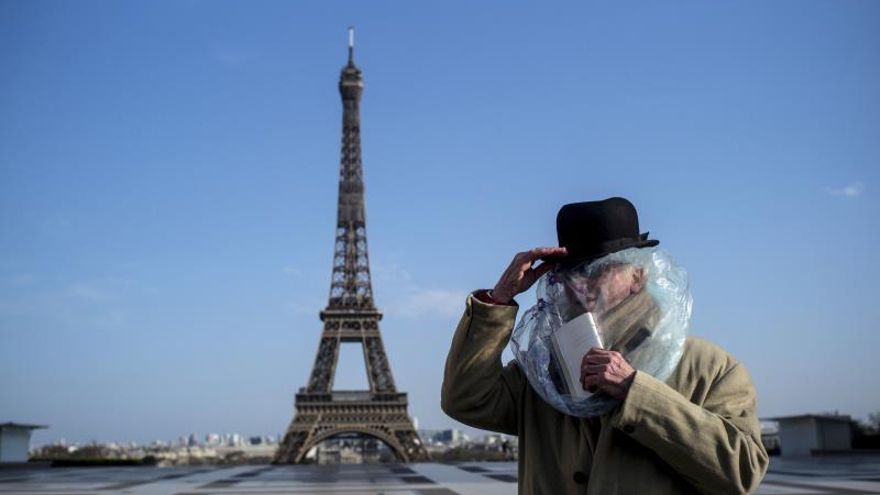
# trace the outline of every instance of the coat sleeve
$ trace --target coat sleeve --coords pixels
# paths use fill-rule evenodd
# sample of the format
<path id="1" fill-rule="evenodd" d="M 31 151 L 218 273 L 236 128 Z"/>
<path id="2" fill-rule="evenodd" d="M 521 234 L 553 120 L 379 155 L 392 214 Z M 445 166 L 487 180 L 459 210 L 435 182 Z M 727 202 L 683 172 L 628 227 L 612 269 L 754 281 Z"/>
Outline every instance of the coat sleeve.
<path id="1" fill-rule="evenodd" d="M 513 328 L 518 307 L 486 304 L 469 294 L 465 311 L 456 329 L 446 363 L 441 392 L 441 407 L 447 415 L 467 425 L 513 435 L 517 434 L 518 410 L 524 379 L 519 369 L 512 362 L 502 368 L 501 354 L 509 339 Z"/>
<path id="2" fill-rule="evenodd" d="M 712 494 L 745 494 L 757 489 L 768 467 L 768 456 L 760 438 L 760 427 L 756 412 L 756 397 L 750 376 L 743 366 L 735 362 L 714 381 L 702 405 L 695 404 L 667 385 L 646 373 L 637 371 L 627 397 L 620 408 L 612 417 L 612 424 L 650 449 L 703 493 Z"/>

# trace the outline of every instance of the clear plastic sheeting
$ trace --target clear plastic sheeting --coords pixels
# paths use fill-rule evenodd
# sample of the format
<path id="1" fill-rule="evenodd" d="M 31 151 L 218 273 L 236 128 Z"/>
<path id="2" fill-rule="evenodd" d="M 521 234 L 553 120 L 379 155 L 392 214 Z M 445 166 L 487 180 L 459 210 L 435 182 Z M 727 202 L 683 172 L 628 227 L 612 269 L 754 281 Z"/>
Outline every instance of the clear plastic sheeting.
<path id="1" fill-rule="evenodd" d="M 669 377 L 681 358 L 691 315 L 692 303 L 686 271 L 674 263 L 668 254 L 656 248 L 630 248 L 566 269 L 559 268 L 544 275 L 537 283 L 537 302 L 523 316 L 513 333 L 511 345 L 514 356 L 532 386 L 544 400 L 565 414 L 582 417 L 597 416 L 611 411 L 620 402 L 601 392 L 592 394 L 571 390 L 572 379 L 580 386 L 579 378 L 566 371 L 566 362 L 569 370 L 580 367 L 580 360 L 587 351 L 561 345 L 563 332 L 568 332 L 574 322 L 587 321 L 596 330 L 604 348 L 619 351 L 634 369 L 647 373 L 662 381 Z"/>

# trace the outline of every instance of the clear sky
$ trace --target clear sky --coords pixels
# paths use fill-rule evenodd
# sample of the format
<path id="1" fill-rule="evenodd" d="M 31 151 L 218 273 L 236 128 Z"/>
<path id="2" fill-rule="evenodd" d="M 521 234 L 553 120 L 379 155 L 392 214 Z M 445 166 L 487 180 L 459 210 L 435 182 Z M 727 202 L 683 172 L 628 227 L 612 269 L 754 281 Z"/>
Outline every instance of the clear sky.
<path id="1" fill-rule="evenodd" d="M 361 109 L 369 246 L 377 304 L 386 314 L 381 326 L 395 378 L 423 428 L 457 426 L 438 407 L 444 358 L 467 291 L 493 285 L 516 251 L 556 243 L 554 218 L 562 203 L 623 195 L 639 207 L 642 226 L 690 272 L 695 303 L 692 332 L 720 344 L 747 365 L 757 386 L 761 416 L 838 410 L 859 417 L 880 409 L 878 244 L 880 231 L 880 3 L 851 1 L 616 3 L 435 2 L 3 1 L 0 8 L 0 420 L 46 423 L 33 440 L 164 440 L 192 432 L 282 433 L 293 415 L 293 394 L 308 379 L 322 326 L 317 316 L 328 300 L 335 220 L 341 108 L 336 82 L 346 58 L 347 25 L 356 25 L 356 59 L 367 81 Z M 354 352 L 344 352 L 339 387 L 366 383 Z M 528 308 L 533 294 L 518 298 Z"/>

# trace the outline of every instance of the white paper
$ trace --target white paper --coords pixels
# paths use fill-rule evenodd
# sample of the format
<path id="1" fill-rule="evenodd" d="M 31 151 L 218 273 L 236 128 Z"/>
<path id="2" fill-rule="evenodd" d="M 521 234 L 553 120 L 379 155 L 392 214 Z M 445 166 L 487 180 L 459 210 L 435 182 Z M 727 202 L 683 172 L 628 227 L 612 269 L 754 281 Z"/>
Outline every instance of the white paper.
<path id="1" fill-rule="evenodd" d="M 592 394 L 583 388 L 580 380 L 581 374 L 581 365 L 584 355 L 593 347 L 604 348 L 604 346 L 592 313 L 587 312 L 569 321 L 550 335 L 554 353 L 559 363 L 571 395 L 576 398 L 589 398 Z"/>

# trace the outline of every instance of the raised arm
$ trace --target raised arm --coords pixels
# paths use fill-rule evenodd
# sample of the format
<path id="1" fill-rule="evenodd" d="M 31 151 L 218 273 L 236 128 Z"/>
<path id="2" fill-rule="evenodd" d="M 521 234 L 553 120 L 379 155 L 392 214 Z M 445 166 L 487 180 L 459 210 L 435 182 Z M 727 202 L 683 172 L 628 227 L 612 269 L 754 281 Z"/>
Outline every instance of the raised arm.
<path id="1" fill-rule="evenodd" d="M 525 384 L 524 377 L 515 364 L 501 365 L 501 355 L 510 338 L 518 307 L 513 301 L 513 297 L 529 288 L 540 276 L 553 267 L 551 262 L 533 266 L 539 259 L 566 254 L 564 248 L 544 247 L 518 253 L 500 278 L 493 291 L 478 291 L 479 297 L 468 295 L 465 312 L 456 329 L 447 359 L 441 393 L 441 408 L 451 417 L 471 426 L 517 435 L 519 401 Z"/>
<path id="2" fill-rule="evenodd" d="M 513 362 L 502 368 L 501 355 L 510 337 L 518 307 L 514 305 L 496 305 L 483 302 L 469 294 L 465 311 L 456 329 L 447 359 L 441 393 L 441 408 L 451 417 L 463 423 L 474 427 L 516 435 L 518 419 L 517 410 L 524 383 L 522 375 Z"/>

